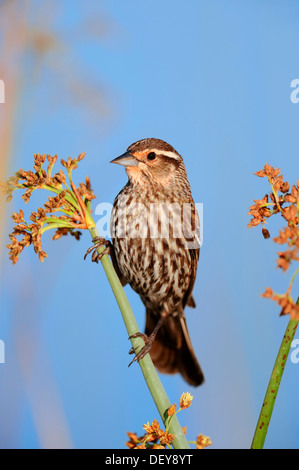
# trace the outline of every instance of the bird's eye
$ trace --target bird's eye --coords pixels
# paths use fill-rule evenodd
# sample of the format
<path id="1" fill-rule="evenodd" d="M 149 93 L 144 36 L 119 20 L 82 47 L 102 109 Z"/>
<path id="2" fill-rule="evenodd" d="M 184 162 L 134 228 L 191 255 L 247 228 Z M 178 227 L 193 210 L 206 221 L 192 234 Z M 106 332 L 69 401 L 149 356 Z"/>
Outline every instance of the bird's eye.
<path id="1" fill-rule="evenodd" d="M 150 160 L 151 161 L 155 159 L 156 157 L 156 156 L 155 152 L 150 152 L 147 156 L 147 160 Z"/>

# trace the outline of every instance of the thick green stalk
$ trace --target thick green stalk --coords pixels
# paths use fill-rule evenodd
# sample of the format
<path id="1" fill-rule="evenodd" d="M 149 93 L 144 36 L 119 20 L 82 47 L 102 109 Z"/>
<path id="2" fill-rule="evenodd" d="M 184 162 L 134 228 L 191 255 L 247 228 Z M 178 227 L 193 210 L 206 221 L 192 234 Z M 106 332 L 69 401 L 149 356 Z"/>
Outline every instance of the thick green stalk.
<path id="1" fill-rule="evenodd" d="M 101 262 L 117 302 L 120 310 L 129 336 L 130 336 L 140 331 L 125 292 L 122 286 L 111 262 L 109 256 L 105 255 L 101 258 Z M 166 424 L 167 410 L 171 404 L 160 380 L 149 354 L 146 354 L 139 362 L 139 364 L 150 392 L 164 424 Z M 168 431 L 176 436 L 172 443 L 175 449 L 189 449 L 189 445 L 178 420 L 176 416 L 174 416 Z M 131 338 L 132 346 L 137 350 L 144 345 L 142 338 Z M 99 234 L 95 226 L 90 226 L 89 231 L 94 240 Z M 104 250 L 104 246 L 98 249 L 99 253 Z"/>
<path id="2" fill-rule="evenodd" d="M 288 324 L 277 356 L 269 382 L 262 407 L 257 424 L 254 435 L 251 447 L 253 449 L 261 449 L 263 448 L 267 433 L 273 410 L 280 384 L 290 349 L 298 324 L 298 320 L 291 319 Z M 296 303 L 299 304 L 299 298 Z"/>

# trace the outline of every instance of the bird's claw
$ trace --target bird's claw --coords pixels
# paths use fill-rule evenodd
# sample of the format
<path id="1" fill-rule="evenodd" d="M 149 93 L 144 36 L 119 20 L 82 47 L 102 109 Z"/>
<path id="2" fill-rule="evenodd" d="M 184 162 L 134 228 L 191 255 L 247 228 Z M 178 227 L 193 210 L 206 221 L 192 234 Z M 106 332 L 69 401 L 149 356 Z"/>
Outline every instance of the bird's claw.
<path id="1" fill-rule="evenodd" d="M 129 339 L 134 338 L 141 337 L 143 340 L 145 344 L 141 349 L 135 356 L 133 360 L 129 363 L 128 367 L 135 361 L 139 362 L 150 350 L 154 341 L 155 337 L 151 335 L 149 336 L 143 333 L 139 332 L 135 334 L 134 334 L 129 337 Z M 129 351 L 129 354 L 134 354 L 135 350 L 133 346 Z"/>
<path id="2" fill-rule="evenodd" d="M 92 262 L 94 262 L 98 263 L 105 254 L 110 254 L 111 244 L 111 242 L 103 237 L 99 236 L 100 237 L 96 237 L 92 240 L 95 244 L 89 248 L 86 252 L 84 256 L 84 261 L 88 255 L 92 252 Z M 99 254 L 97 250 L 102 246 L 105 246 L 105 249 L 100 253 Z"/>

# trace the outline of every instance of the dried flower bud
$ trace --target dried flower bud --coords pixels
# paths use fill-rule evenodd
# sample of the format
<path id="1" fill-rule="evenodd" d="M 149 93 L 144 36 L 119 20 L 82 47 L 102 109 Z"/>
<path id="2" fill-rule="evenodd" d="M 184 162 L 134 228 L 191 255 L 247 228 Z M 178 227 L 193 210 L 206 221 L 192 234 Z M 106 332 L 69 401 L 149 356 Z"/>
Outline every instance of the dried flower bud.
<path id="1" fill-rule="evenodd" d="M 268 230 L 266 228 L 262 228 L 262 233 L 264 238 L 266 239 L 270 238 L 270 234 Z"/>
<path id="2" fill-rule="evenodd" d="M 297 210 L 296 206 L 294 204 L 283 209 L 283 217 L 289 222 L 291 222 L 295 224 L 295 225 L 298 223 Z"/>
<path id="3" fill-rule="evenodd" d="M 212 441 L 211 440 L 208 436 L 205 436 L 201 434 L 197 436 L 196 445 L 197 449 L 202 449 L 208 446 L 212 445 Z"/>
<path id="4" fill-rule="evenodd" d="M 167 414 L 168 412 L 168 416 L 171 416 L 175 414 L 177 406 L 175 405 L 177 404 L 175 404 L 171 405 L 168 409 Z"/>
<path id="5" fill-rule="evenodd" d="M 191 403 L 193 399 L 193 396 L 188 392 L 186 392 L 181 395 L 179 403 L 181 409 L 185 409 L 189 407 L 190 407 Z"/>
<path id="6" fill-rule="evenodd" d="M 24 212 L 21 208 L 19 212 L 20 213 L 13 212 L 12 217 L 11 215 L 12 220 L 16 223 L 19 223 L 24 222 Z"/>
<path id="7" fill-rule="evenodd" d="M 269 298 L 271 298 L 273 295 L 273 290 L 271 288 L 267 287 L 265 291 L 262 295 L 262 297 Z"/>
<path id="8" fill-rule="evenodd" d="M 160 443 L 163 445 L 169 445 L 174 440 L 175 436 L 174 434 L 168 433 L 166 430 L 163 435 L 160 438 Z"/>
<path id="9" fill-rule="evenodd" d="M 78 157 L 77 160 L 80 161 L 85 157 L 86 153 L 85 152 L 81 153 Z"/>
<path id="10" fill-rule="evenodd" d="M 286 193 L 289 191 L 289 183 L 287 182 L 283 182 L 283 184 L 281 186 L 281 192 Z"/>

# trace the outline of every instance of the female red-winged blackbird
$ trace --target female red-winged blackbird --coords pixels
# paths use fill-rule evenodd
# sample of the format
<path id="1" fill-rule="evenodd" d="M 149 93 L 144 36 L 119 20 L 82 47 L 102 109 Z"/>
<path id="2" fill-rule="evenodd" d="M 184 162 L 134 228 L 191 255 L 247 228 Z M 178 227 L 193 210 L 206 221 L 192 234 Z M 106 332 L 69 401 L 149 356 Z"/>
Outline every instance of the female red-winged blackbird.
<path id="1" fill-rule="evenodd" d="M 189 384 L 196 386 L 201 384 L 204 378 L 201 368 L 196 358 L 187 329 L 184 311 L 185 306 L 195 307 L 192 292 L 195 280 L 199 254 L 199 221 L 182 157 L 178 153 L 172 146 L 161 140 L 152 138 L 141 140 L 131 145 L 124 154 L 111 162 L 126 166 L 128 182 L 115 199 L 111 217 L 111 235 L 113 244 L 110 248 L 112 260 L 123 285 L 127 283 L 139 294 L 146 308 L 146 322 L 145 335 L 139 334 L 145 338 L 145 345 L 133 360 L 140 360 L 148 351 L 158 370 L 164 373 L 180 373 Z"/>

